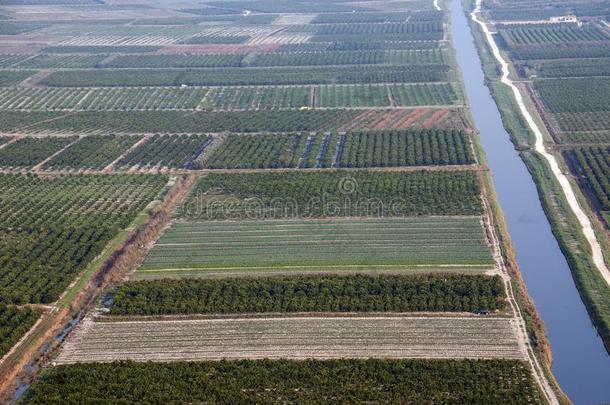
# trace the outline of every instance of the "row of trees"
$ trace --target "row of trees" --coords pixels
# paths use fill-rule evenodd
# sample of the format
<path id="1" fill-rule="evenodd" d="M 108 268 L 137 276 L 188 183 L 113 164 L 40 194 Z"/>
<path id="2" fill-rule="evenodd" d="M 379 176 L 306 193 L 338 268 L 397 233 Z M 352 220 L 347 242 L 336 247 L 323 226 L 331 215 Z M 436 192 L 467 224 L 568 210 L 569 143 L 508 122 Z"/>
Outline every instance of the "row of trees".
<path id="1" fill-rule="evenodd" d="M 540 404 L 544 402 L 526 362 L 515 360 L 426 360 L 422 359 L 394 360 L 375 359 L 361 360 L 342 359 L 319 361 L 272 360 L 240 361 L 147 363 L 125 362 L 81 364 L 67 365 L 48 369 L 25 395 L 20 404 L 81 404 L 84 398 L 93 401 L 112 403 L 221 403 L 244 404 L 254 403 L 345 404 L 351 403 L 474 404 Z"/>
<path id="2" fill-rule="evenodd" d="M 443 275 L 403 276 L 388 275 L 376 276 L 361 275 L 337 276 L 328 275 L 267 278 L 247 278 L 216 280 L 162 280 L 129 282 L 122 285 L 113 294 L 112 315 L 156 315 L 163 314 L 283 312 L 348 312 L 475 311 L 482 309 L 495 310 L 506 306 L 504 286 L 499 276 Z"/>

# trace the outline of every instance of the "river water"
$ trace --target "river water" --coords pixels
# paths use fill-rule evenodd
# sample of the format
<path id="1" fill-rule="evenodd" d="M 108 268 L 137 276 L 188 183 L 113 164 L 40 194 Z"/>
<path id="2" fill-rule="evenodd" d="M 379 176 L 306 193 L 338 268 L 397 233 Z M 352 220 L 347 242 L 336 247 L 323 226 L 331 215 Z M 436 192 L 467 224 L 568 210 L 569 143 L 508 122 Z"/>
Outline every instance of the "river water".
<path id="1" fill-rule="evenodd" d="M 610 403 L 610 359 L 590 320 L 574 283 L 567 263 L 554 237 L 538 197 L 536 186 L 510 140 L 509 134 L 504 129 L 499 111 L 486 86 L 480 60 L 460 0 L 451 0 L 452 36 L 458 64 L 461 69 L 474 122 L 481 135 L 481 142 L 491 169 L 499 201 L 507 221 L 510 234 L 516 250 L 517 260 L 529 291 L 546 325 L 553 353 L 553 371 L 565 393 L 578 405 Z"/>

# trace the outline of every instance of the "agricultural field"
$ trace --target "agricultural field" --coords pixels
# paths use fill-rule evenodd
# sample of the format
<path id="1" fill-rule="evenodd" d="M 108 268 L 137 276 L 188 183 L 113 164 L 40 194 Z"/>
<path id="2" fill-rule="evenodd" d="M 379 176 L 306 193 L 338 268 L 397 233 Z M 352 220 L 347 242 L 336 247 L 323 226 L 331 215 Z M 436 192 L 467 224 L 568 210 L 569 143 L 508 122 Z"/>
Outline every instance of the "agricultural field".
<path id="1" fill-rule="evenodd" d="M 6 87 L 16 85 L 29 77 L 36 72 L 32 71 L 4 70 L 6 71 L 0 71 L 0 87 Z"/>
<path id="2" fill-rule="evenodd" d="M 281 312 L 405 312 L 409 311 L 474 312 L 484 308 L 493 311 L 506 308 L 506 299 L 504 286 L 499 276 L 443 274 L 429 275 L 364 275 L 342 276 L 333 275 L 253 278 L 237 278 L 201 280 L 197 279 L 136 281 L 124 284 L 111 293 L 112 303 L 109 314 L 126 316 L 185 314 L 219 314 Z"/>
<path id="3" fill-rule="evenodd" d="M 268 69 L 258 68 L 235 68 L 195 70 L 189 69 L 147 69 L 144 76 L 138 69 L 65 70 L 53 72 L 39 82 L 50 87 L 115 87 L 156 86 L 183 86 L 265 85 L 320 84 L 342 83 L 429 82 L 447 81 L 448 77 L 449 67 L 444 64 L 399 66 L 384 65 L 360 66 L 356 65 L 330 67 L 326 66 L 296 67 L 273 67 L 273 75 L 268 75 Z"/>
<path id="4" fill-rule="evenodd" d="M 547 25 L 535 25 L 529 24 L 524 26 L 504 26 L 500 28 L 500 34 L 504 42 L 510 47 L 515 46 L 537 44 L 546 44 L 584 42 L 593 42 L 610 40 L 610 35 L 602 29 L 594 25 L 586 25 L 580 28 L 575 24 Z"/>
<path id="5" fill-rule="evenodd" d="M 286 109 L 295 109 L 311 106 L 311 88 L 294 86 L 286 87 L 223 87 L 211 89 L 201 103 L 199 107 L 217 110 L 233 110 Z"/>
<path id="6" fill-rule="evenodd" d="M 575 77 L 602 76 L 610 76 L 610 58 L 597 58 L 599 59 L 554 60 L 535 62 L 526 62 L 521 67 L 527 72 L 531 72 L 530 76 L 534 75 L 546 78 Z"/>
<path id="7" fill-rule="evenodd" d="M 130 223 L 160 192 L 167 181 L 164 176 L 140 175 L 135 176 L 101 175 L 74 175 L 51 177 L 41 177 L 36 175 L 4 174 L 0 176 L 0 184 L 3 191 L 0 201 L 5 209 L 0 212 L 0 302 L 20 304 L 29 303 L 49 303 L 55 301 L 77 274 L 95 257 L 99 254 L 106 244 L 119 230 L 127 227 Z"/>
<path id="8" fill-rule="evenodd" d="M 123 169 L 128 169 L 134 167 L 145 169 L 156 168 L 197 168 L 198 164 L 195 160 L 204 150 L 209 145 L 212 140 L 210 136 L 201 134 L 183 135 L 157 135 L 152 136 L 141 145 L 132 150 L 127 153 L 118 161 L 116 166 Z"/>
<path id="9" fill-rule="evenodd" d="M 41 311 L 39 310 L 28 307 L 20 308 L 13 306 L 8 306 L 0 302 L 0 358 L 6 354 L 12 347 L 31 327 L 41 315 Z"/>
<path id="10" fill-rule="evenodd" d="M 109 56 L 105 55 L 98 55 L 94 54 L 90 55 L 50 55 L 42 54 L 34 57 L 26 59 L 21 62 L 16 64 L 17 67 L 22 68 L 42 69 L 57 68 L 91 68 L 98 67 L 101 62 Z"/>
<path id="11" fill-rule="evenodd" d="M 106 45 L 102 46 L 72 46 L 58 45 L 45 48 L 42 50 L 46 54 L 110 54 L 117 53 L 134 54 L 154 52 L 160 49 L 160 46 L 145 46 L 141 45 L 127 46 L 123 45 L 115 46 Z"/>
<path id="12" fill-rule="evenodd" d="M 239 66 L 243 58 L 243 55 L 228 55 L 136 55 L 132 56 L 128 55 L 122 55 L 114 57 L 110 61 L 102 63 L 102 67 L 111 68 L 175 68 L 230 67 Z"/>
<path id="13" fill-rule="evenodd" d="M 543 80 L 535 82 L 535 87 L 544 102 L 547 109 L 552 113 L 573 112 L 587 112 L 610 111 L 610 77 L 606 78 L 567 79 L 555 80 Z"/>
<path id="14" fill-rule="evenodd" d="M 388 51 L 379 50 L 347 51 L 308 52 L 296 53 L 272 53 L 262 54 L 255 58 L 250 64 L 252 66 L 296 66 L 319 65 L 360 65 L 393 64 L 397 65 L 410 64 L 441 64 L 444 62 L 443 52 L 439 50 L 436 49 L 432 50 L 408 50 L 400 51 L 396 50 Z"/>
<path id="15" fill-rule="evenodd" d="M 493 265 L 490 252 L 479 217 L 453 218 L 422 217 L 418 218 L 391 218 L 302 220 L 193 221 L 177 223 L 158 241 L 135 276 L 145 279 L 165 277 L 216 277 L 220 274 L 257 274 L 273 272 L 339 271 L 376 269 L 404 269 L 420 267 L 434 269 L 451 269 L 451 265 L 474 270 L 486 271 Z"/>
<path id="16" fill-rule="evenodd" d="M 178 110 L 195 109 L 209 90 L 202 88 L 134 88 L 123 89 L 111 88 L 99 88 L 93 89 L 81 88 L 7 88 L 0 90 L 0 108 L 6 110 L 15 110 L 30 111 L 41 110 L 45 111 L 80 110 L 87 111 L 166 110 Z"/>
<path id="17" fill-rule="evenodd" d="M 309 133 L 244 135 L 230 134 L 218 149 L 205 160 L 205 167 L 212 169 L 273 168 L 387 167 L 437 165 L 458 165 L 475 163 L 468 136 L 464 132 L 435 130 L 417 131 L 351 132 L 340 135 L 336 133 L 314 134 Z"/>
<path id="18" fill-rule="evenodd" d="M 183 208 L 183 216 L 187 218 L 224 219 L 249 218 L 253 215 L 262 218 L 288 217 L 379 216 L 434 215 L 479 215 L 482 211 L 480 196 L 481 190 L 476 171 L 431 171 L 421 170 L 404 173 L 398 172 L 354 171 L 341 170 L 328 172 L 244 173 L 213 173 L 201 178 L 194 187 Z"/>
<path id="19" fill-rule="evenodd" d="M 247 401 L 254 395 L 262 402 L 275 403 L 286 401 L 306 403 L 319 402 L 335 402 L 339 403 L 369 401 L 375 400 L 379 402 L 429 400 L 434 403 L 463 404 L 477 398 L 481 404 L 499 404 L 504 402 L 540 404 L 544 402 L 526 363 L 516 360 L 443 360 L 430 361 L 418 359 L 404 360 L 345 360 L 318 361 L 270 360 L 248 361 L 147 363 L 123 362 L 64 365 L 46 370 L 39 382 L 25 396 L 22 403 L 27 404 L 63 403 L 76 404 L 83 396 L 104 398 L 110 401 L 147 402 L 228 402 L 235 403 Z M 344 381 L 353 382 L 349 386 Z"/>
<path id="20" fill-rule="evenodd" d="M 343 0 L 262 0 L 125 2 L 112 0 L 8 0 L 0 5 L 0 88 L 0 308 L 0 356 L 17 347 L 0 361 L 0 402 L 13 397 L 18 404 L 105 402 L 152 403 L 347 402 L 468 403 L 544 403 L 525 330 L 505 269 L 499 264 L 494 222 L 486 189 L 488 173 L 470 117 L 451 41 L 446 3 L 429 0 L 347 2 Z M 591 50 L 604 43 L 605 29 L 589 24 L 581 30 L 553 34 L 553 40 L 569 39 Z M 547 44 L 521 33 L 512 37 L 520 49 Z M 591 110 L 566 109 L 553 114 L 604 114 L 603 107 Z M 602 62 L 589 65 L 590 77 L 605 70 Z M 532 60 L 532 71 L 552 71 L 540 61 Z M 538 74 L 536 81 L 564 77 Z"/>
<path id="21" fill-rule="evenodd" d="M 43 165 L 43 169 L 53 170 L 72 169 L 96 169 L 100 170 L 111 164 L 130 148 L 138 142 L 141 138 L 137 136 L 101 136 L 91 135 L 80 139 L 49 160 Z"/>
<path id="22" fill-rule="evenodd" d="M 566 157 L 576 174 L 580 176 L 581 183 L 584 189 L 589 191 L 589 195 L 594 202 L 594 206 L 599 210 L 610 227 L 610 148 L 606 147 L 582 147 L 584 148 L 571 149 L 565 152 Z"/>
<path id="23" fill-rule="evenodd" d="M 21 169 L 35 166 L 45 161 L 45 160 L 77 140 L 77 137 L 27 137 L 16 139 L 14 142 L 8 143 L 0 149 L 0 167 L 4 168 Z"/>
<path id="24" fill-rule="evenodd" d="M 212 319 L 196 319 L 102 322 L 86 319 L 57 360 L 60 365 L 81 362 L 109 362 L 118 360 L 157 361 L 192 361 L 246 359 L 312 359 L 349 358 L 353 359 L 382 358 L 487 359 L 491 358 L 522 359 L 523 355 L 509 318 L 394 316 L 390 314 L 383 316 L 342 316 L 324 317 L 314 316 Z"/>
<path id="25" fill-rule="evenodd" d="M 243 111 L 200 112 L 186 111 L 86 111 L 67 114 L 63 112 L 36 111 L 15 113 L 11 111 L 0 111 L 0 131 L 8 133 L 25 131 L 30 134 L 50 131 L 61 133 L 106 133 L 114 131 L 128 133 L 195 133 L 204 129 L 209 132 L 254 132 L 329 131 L 343 126 L 360 114 L 360 110 L 336 109 L 321 110 Z"/>
<path id="26" fill-rule="evenodd" d="M 610 76 L 600 77 L 584 77 L 588 75 L 581 71 L 575 70 L 574 76 L 579 75 L 583 77 L 570 77 L 538 80 L 534 81 L 535 94 L 540 98 L 543 105 L 543 113 L 553 125 L 551 129 L 556 138 L 565 143 L 607 143 L 610 139 L 610 111 L 608 94 L 610 83 Z M 586 64 L 581 68 L 586 69 Z M 567 98 L 566 94 L 571 94 Z"/>

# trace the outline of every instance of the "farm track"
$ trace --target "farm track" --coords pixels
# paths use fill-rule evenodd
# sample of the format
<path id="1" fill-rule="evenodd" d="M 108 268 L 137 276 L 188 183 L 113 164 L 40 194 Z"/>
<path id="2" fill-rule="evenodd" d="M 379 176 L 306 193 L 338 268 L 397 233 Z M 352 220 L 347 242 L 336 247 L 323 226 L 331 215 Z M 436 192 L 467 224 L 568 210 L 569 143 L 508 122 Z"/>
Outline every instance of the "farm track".
<path id="1" fill-rule="evenodd" d="M 507 318 L 486 317 L 394 316 L 345 316 L 330 314 L 326 316 L 253 317 L 218 319 L 106 322 L 96 322 L 91 317 L 84 320 L 65 345 L 56 362 L 62 364 L 83 361 L 108 361 L 129 359 L 139 361 L 210 360 L 233 359 L 286 358 L 296 359 L 363 358 L 497 358 L 523 359 L 525 355 L 514 334 L 514 320 Z"/>

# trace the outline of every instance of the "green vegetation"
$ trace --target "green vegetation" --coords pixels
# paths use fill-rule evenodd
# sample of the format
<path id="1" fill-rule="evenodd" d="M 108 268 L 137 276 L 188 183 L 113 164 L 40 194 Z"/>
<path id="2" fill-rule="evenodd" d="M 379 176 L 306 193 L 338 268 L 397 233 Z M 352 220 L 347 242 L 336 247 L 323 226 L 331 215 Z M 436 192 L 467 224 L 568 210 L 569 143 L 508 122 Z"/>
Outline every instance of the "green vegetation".
<path id="1" fill-rule="evenodd" d="M 471 270 L 487 270 L 493 263 L 479 217 L 452 218 L 424 217 L 400 217 L 400 218 L 280 220 L 206 221 L 181 222 L 174 224 L 152 249 L 136 276 L 142 278 L 187 277 L 216 277 L 221 274 L 250 273 L 256 275 L 261 272 L 279 270 L 286 272 L 352 270 L 365 272 L 381 268 L 392 269 L 404 269 L 419 265 L 430 270 L 437 270 L 445 265 L 453 265 Z"/>
<path id="2" fill-rule="evenodd" d="M 536 88 L 549 111 L 554 113 L 569 112 L 608 111 L 610 108 L 610 77 L 608 78 L 590 78 L 576 79 L 538 80 L 534 82 Z"/>
<path id="3" fill-rule="evenodd" d="M 548 44 L 578 42 L 605 41 L 610 39 L 610 35 L 594 25 L 584 25 L 580 27 L 575 24 L 542 24 L 540 25 L 530 24 L 524 25 L 514 25 L 502 26 L 499 30 L 501 37 L 510 47 L 522 45 L 537 44 Z"/>
<path id="4" fill-rule="evenodd" d="M 585 188 L 592 191 L 597 205 L 601 211 L 606 211 L 610 215 L 610 148 L 606 147 L 581 147 L 583 148 L 571 149 L 566 152 L 567 157 L 572 161 L 578 174 L 585 177 L 583 178 Z"/>
<path id="5" fill-rule="evenodd" d="M 475 172 L 429 171 L 420 171 L 404 173 L 396 172 L 347 171 L 319 172 L 214 174 L 201 178 L 196 184 L 186 204 L 185 215 L 190 218 L 237 218 L 256 214 L 261 217 L 286 217 L 299 216 L 316 217 L 337 216 L 476 215 L 481 213 L 480 188 Z"/>
<path id="6" fill-rule="evenodd" d="M 211 89 L 201 104 L 203 108 L 223 109 L 221 110 L 261 109 L 299 108 L 305 106 L 310 106 L 310 87 L 229 87 L 215 88 Z"/>
<path id="7" fill-rule="evenodd" d="M 303 143 L 307 142 L 308 137 L 303 134 L 274 134 L 246 135 L 230 134 L 220 147 L 206 160 L 205 167 L 213 169 L 228 168 L 264 168 L 297 167 L 301 157 L 298 152 L 304 149 Z"/>
<path id="8" fill-rule="evenodd" d="M 15 85 L 29 77 L 36 72 L 33 71 L 14 70 L 16 71 L 0 71 L 0 87 L 6 87 Z"/>
<path id="9" fill-rule="evenodd" d="M 487 404 L 543 404 L 542 399 L 527 363 L 515 360 L 384 360 L 380 359 L 358 360 L 320 360 L 297 361 L 279 360 L 148 363 L 125 362 L 66 365 L 48 369 L 19 403 L 24 404 L 81 403 L 83 398 L 102 398 L 107 402 L 154 403 L 180 402 L 185 403 L 248 403 L 254 398 L 261 403 L 345 403 L 362 402 L 377 403 L 400 402 L 404 403 Z"/>
<path id="10" fill-rule="evenodd" d="M 396 276 L 392 275 L 305 276 L 258 278 L 237 278 L 214 280 L 161 280 L 129 282 L 120 286 L 112 295 L 111 315 L 145 315 L 209 313 L 214 314 L 281 312 L 343 312 L 476 311 L 481 309 L 496 310 L 506 306 L 504 284 L 499 276 L 441 274 L 437 275 Z"/>
<path id="11" fill-rule="evenodd" d="M 239 66 L 244 55 L 220 54 L 208 54 L 206 55 L 130 55 L 118 56 L 103 64 L 103 67 L 112 68 L 184 68 L 207 67 L 232 67 Z"/>
<path id="12" fill-rule="evenodd" d="M 0 185 L 3 191 L 0 201 L 4 208 L 0 213 L 0 303 L 47 303 L 55 301 L 77 274 L 95 257 L 101 252 L 105 245 L 121 228 L 125 228 L 146 205 L 159 194 L 167 179 L 162 176 L 150 176 L 88 175 L 47 177 L 16 175 L 0 175 Z"/>
<path id="13" fill-rule="evenodd" d="M 56 170 L 61 169 L 97 169 L 101 170 L 121 156 L 123 153 L 141 139 L 139 136 L 119 136 L 111 135 L 107 136 L 95 135 L 91 135 L 80 139 L 46 163 L 44 169 Z"/>
<path id="14" fill-rule="evenodd" d="M 353 13 L 349 14 L 343 13 L 328 13 L 317 15 L 312 22 L 314 24 L 325 24 L 348 23 L 376 23 L 399 22 L 405 22 L 411 15 L 410 13 L 370 12 L 368 13 Z"/>
<path id="15" fill-rule="evenodd" d="M 383 131 L 351 132 L 340 136 L 335 133 L 329 135 L 317 134 L 272 134 L 248 135 L 230 134 L 220 147 L 206 160 L 205 166 L 212 169 L 235 168 L 271 168 L 352 167 L 384 167 L 430 165 L 450 165 L 475 163 L 468 135 L 460 131 L 424 130 L 412 131 Z"/>
<path id="16" fill-rule="evenodd" d="M 307 67 L 275 67 L 271 76 L 268 69 L 254 68 L 235 68 L 196 70 L 148 69 L 144 71 L 133 69 L 109 69 L 57 71 L 42 79 L 41 83 L 53 87 L 89 87 L 142 86 L 174 86 L 187 85 L 191 86 L 222 85 L 260 85 L 305 84 L 357 83 L 396 82 L 431 82 L 448 80 L 449 66 L 443 64 L 423 65 L 392 66 L 386 65 L 365 66 Z"/>
<path id="17" fill-rule="evenodd" d="M 244 10 L 248 10 L 266 13 L 289 13 L 342 12 L 351 12 L 355 9 L 359 10 L 362 7 L 332 3 L 323 2 L 319 3 L 317 2 L 282 0 L 231 0 L 229 1 L 213 1 L 205 3 L 215 7 L 236 9 L 240 11 Z"/>
<path id="18" fill-rule="evenodd" d="M 251 37 L 247 36 L 222 36 L 210 35 L 208 36 L 194 36 L 182 42 L 185 44 L 240 44 L 245 42 Z"/>
<path id="19" fill-rule="evenodd" d="M 384 167 L 401 166 L 469 164 L 475 163 L 468 135 L 460 131 L 421 130 L 423 131 L 416 131 L 358 132 L 346 135 L 341 154 L 340 167 L 373 167 L 380 166 Z"/>
<path id="20" fill-rule="evenodd" d="M 44 68 L 89 68 L 98 67 L 98 64 L 108 56 L 106 55 L 51 55 L 41 54 L 28 59 L 16 65 L 20 68 L 35 68 L 39 69 Z"/>
<path id="21" fill-rule="evenodd" d="M 96 131 L 138 133 L 195 133 L 204 129 L 210 132 L 264 132 L 317 131 L 337 129 L 358 115 L 360 111 L 335 109 L 336 110 L 317 110 L 301 111 L 295 110 L 269 111 L 221 112 L 163 111 L 122 111 L 78 112 L 69 114 L 46 112 L 42 113 L 34 112 L 0 112 L 0 130 L 12 132 L 26 126 L 30 132 L 47 130 L 82 133 Z"/>
<path id="22" fill-rule="evenodd" d="M 146 53 L 153 52 L 161 48 L 158 46 L 128 46 L 124 45 L 120 46 L 112 46 L 108 45 L 104 46 L 67 46 L 61 45 L 59 46 L 54 46 L 43 49 L 43 53 L 58 54 L 80 54 L 78 53 L 87 54 L 99 54 L 122 53 L 126 54 L 131 53 Z"/>
<path id="23" fill-rule="evenodd" d="M 18 308 L 14 306 L 7 306 L 0 303 L 0 358 L 5 355 L 34 324 L 41 314 L 41 310 L 30 308 L 31 307 Z"/>
<path id="24" fill-rule="evenodd" d="M 197 163 L 193 162 L 201 153 L 211 140 L 211 136 L 200 134 L 192 135 L 154 135 L 143 144 L 125 155 L 116 165 L 120 168 L 128 168 L 133 166 L 137 166 L 141 168 L 164 167 L 175 168 L 197 168 Z"/>
<path id="25" fill-rule="evenodd" d="M 562 60 L 544 61 L 536 66 L 537 72 L 544 77 L 560 77 L 593 76 L 610 76 L 610 58 L 600 58 L 598 59 L 588 59 Z"/>
<path id="26" fill-rule="evenodd" d="M 432 49 L 430 50 L 397 50 L 387 51 L 379 50 L 345 51 L 309 52 L 291 53 L 282 52 L 261 54 L 250 63 L 251 66 L 296 66 L 319 65 L 350 65 L 373 64 L 440 64 L 444 62 L 443 51 L 438 49 Z"/>
<path id="27" fill-rule="evenodd" d="M 0 149 L 0 167 L 11 168 L 25 168 L 34 166 L 42 162 L 77 139 L 76 137 L 24 137 Z"/>
<path id="28" fill-rule="evenodd" d="M 57 110 L 130 110 L 195 109 L 207 93 L 208 89 L 196 88 L 101 88 L 97 89 L 81 88 L 40 88 L 13 87 L 9 88 L 0 88 L 0 108 L 6 110 L 41 110 L 46 111 Z"/>
<path id="29" fill-rule="evenodd" d="M 599 42 L 594 45 L 587 45 L 587 43 L 565 43 L 558 45 L 549 46 L 548 44 L 531 45 L 523 46 L 516 46 L 511 48 L 511 54 L 517 59 L 527 60 L 540 59 L 582 58 L 593 58 L 610 57 L 610 44 L 605 42 Z"/>
<path id="30" fill-rule="evenodd" d="M 18 64 L 19 63 L 29 58 L 31 56 L 25 55 L 0 55 L 0 67 L 3 68 L 8 68 Z"/>

